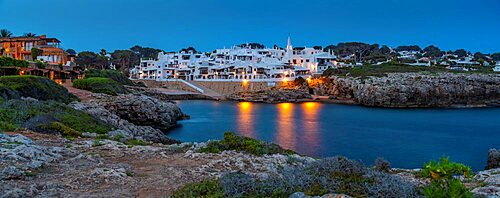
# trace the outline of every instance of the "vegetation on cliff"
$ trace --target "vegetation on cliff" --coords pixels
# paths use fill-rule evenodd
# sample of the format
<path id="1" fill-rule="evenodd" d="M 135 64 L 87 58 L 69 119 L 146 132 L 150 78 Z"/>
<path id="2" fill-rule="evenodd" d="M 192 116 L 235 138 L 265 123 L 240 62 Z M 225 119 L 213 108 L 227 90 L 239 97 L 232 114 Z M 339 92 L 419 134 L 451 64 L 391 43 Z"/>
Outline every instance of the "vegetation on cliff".
<path id="1" fill-rule="evenodd" d="M 338 76 L 361 77 L 373 76 L 380 77 L 385 76 L 389 73 L 413 73 L 417 72 L 438 73 L 442 73 L 446 72 L 453 73 L 493 73 L 492 68 L 479 68 L 478 70 L 474 71 L 467 72 L 463 71 L 458 71 L 450 70 L 445 67 L 437 66 L 414 66 L 396 63 L 385 63 L 387 64 L 375 65 L 368 65 L 352 67 L 352 68 L 349 67 L 333 69 L 329 69 L 323 72 L 323 76 Z"/>
<path id="2" fill-rule="evenodd" d="M 51 80 L 47 78 L 32 76 L 2 76 L 0 79 L 0 98 L 9 99 L 18 99 L 22 97 L 29 97 L 34 98 L 38 100 L 52 100 L 60 102 L 67 103 L 78 100 L 78 98 L 72 94 L 68 92 L 68 90 Z"/>
<path id="3" fill-rule="evenodd" d="M 84 132 L 106 133 L 111 130 L 111 128 L 85 113 L 74 109 L 62 103 L 53 101 L 19 100 L 16 99 L 12 100 L 8 100 L 0 103 L 0 130 L 11 131 L 26 128 L 34 131 L 46 133 L 58 133 L 66 136 L 75 137 Z"/>
<path id="4" fill-rule="evenodd" d="M 73 87 L 80 89 L 88 90 L 95 93 L 102 93 L 110 95 L 124 94 L 129 92 L 128 91 L 124 86 L 117 82 L 109 78 L 97 77 L 90 77 L 92 78 L 79 79 L 74 81 L 73 83 Z"/>
<path id="5" fill-rule="evenodd" d="M 123 85 L 134 86 L 135 84 L 124 75 L 120 72 L 115 70 L 105 70 L 91 69 L 85 72 L 85 79 L 81 79 L 73 81 L 73 87 L 80 89 L 88 90 L 95 93 L 102 93 L 110 95 L 124 94 L 130 92 Z"/>
<path id="6" fill-rule="evenodd" d="M 0 57 L 0 67 L 26 67 L 30 64 L 28 62 L 23 60 L 19 60 L 9 57 L 2 57 L 4 56 Z"/>
<path id="7" fill-rule="evenodd" d="M 291 168 L 286 167 L 279 171 L 279 175 L 272 175 L 266 178 L 258 178 L 254 176 L 243 173 L 229 173 L 216 180 L 210 180 L 188 185 L 176 192 L 172 197 L 287 197 L 296 192 L 303 192 L 307 195 L 316 196 L 320 196 L 330 193 L 341 193 L 356 197 L 418 197 L 420 193 L 416 186 L 396 176 L 386 173 L 377 171 L 367 168 L 361 163 L 338 155 L 337 157 L 327 158 L 315 161 L 303 167 Z"/>
<path id="8" fill-rule="evenodd" d="M 122 85 L 127 85 L 131 86 L 135 85 L 133 82 L 120 72 L 116 70 L 106 70 L 90 69 L 85 72 L 85 77 L 88 78 L 108 78 L 113 80 Z"/>
<path id="9" fill-rule="evenodd" d="M 230 132 L 226 132 L 223 139 L 219 141 L 214 141 L 210 142 L 207 146 L 201 149 L 201 152 L 208 153 L 216 153 L 227 150 L 231 150 L 240 151 L 256 155 L 279 154 L 294 154 L 294 151 L 281 148 L 280 146 L 272 143 L 269 143 L 254 139 L 246 137 L 238 136 Z"/>
<path id="10" fill-rule="evenodd" d="M 423 168 L 421 173 L 423 177 L 431 179 L 431 183 L 423 189 L 424 194 L 429 198 L 452 197 L 460 197 L 464 198 L 473 197 L 471 193 L 456 176 L 462 176 L 465 178 L 470 178 L 472 174 L 471 168 L 460 163 L 452 162 L 447 158 L 443 157 L 438 162 L 432 161 L 425 164 Z"/>

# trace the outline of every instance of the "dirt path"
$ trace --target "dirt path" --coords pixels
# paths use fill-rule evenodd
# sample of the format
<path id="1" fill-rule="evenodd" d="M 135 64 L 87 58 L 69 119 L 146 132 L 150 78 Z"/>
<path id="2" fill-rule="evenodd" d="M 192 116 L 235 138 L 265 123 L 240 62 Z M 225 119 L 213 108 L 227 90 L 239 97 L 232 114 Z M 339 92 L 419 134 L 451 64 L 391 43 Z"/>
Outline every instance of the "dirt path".
<path id="1" fill-rule="evenodd" d="M 71 82 L 66 82 L 61 85 L 66 88 L 69 92 L 75 95 L 80 98 L 81 101 L 87 101 L 94 98 L 91 96 L 92 92 L 85 90 L 77 89 L 73 87 Z"/>
<path id="2" fill-rule="evenodd" d="M 165 145 L 149 146 L 137 146 L 117 145 L 113 142 L 100 145 L 96 145 L 94 140 L 81 139 L 70 141 L 60 137 L 29 132 L 21 133 L 17 132 L 8 134 L 21 134 L 30 138 L 38 145 L 56 147 L 67 148 L 63 160 L 45 167 L 36 172 L 30 179 L 10 181 L 0 184 L 11 185 L 15 188 L 28 189 L 32 188 L 43 189 L 44 194 L 53 197 L 167 197 L 175 190 L 187 184 L 210 178 L 208 173 L 193 172 L 193 170 L 207 163 L 207 160 L 192 159 L 185 157 L 182 151 L 168 150 Z"/>

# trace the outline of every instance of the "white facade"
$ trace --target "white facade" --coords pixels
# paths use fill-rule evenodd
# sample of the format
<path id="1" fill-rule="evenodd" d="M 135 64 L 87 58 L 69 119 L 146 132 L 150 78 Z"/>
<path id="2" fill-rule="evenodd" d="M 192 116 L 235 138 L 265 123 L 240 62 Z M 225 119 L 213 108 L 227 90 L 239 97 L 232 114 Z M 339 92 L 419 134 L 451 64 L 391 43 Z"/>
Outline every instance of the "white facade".
<path id="1" fill-rule="evenodd" d="M 267 81 L 292 80 L 299 76 L 306 78 L 314 74 L 319 74 L 329 68 L 333 68 L 337 66 L 336 57 L 333 53 L 324 52 L 320 49 L 309 48 L 293 49 L 290 38 L 288 38 L 287 49 L 274 48 L 254 49 L 250 47 L 241 47 L 235 46 L 229 49 L 217 49 L 212 53 L 195 53 L 191 52 L 171 53 L 159 53 L 157 59 L 141 59 L 140 64 L 131 70 L 131 75 L 136 78 L 140 79 L 161 80 L 173 79 L 218 81 L 233 80 L 241 81 L 245 80 L 258 81 Z"/>

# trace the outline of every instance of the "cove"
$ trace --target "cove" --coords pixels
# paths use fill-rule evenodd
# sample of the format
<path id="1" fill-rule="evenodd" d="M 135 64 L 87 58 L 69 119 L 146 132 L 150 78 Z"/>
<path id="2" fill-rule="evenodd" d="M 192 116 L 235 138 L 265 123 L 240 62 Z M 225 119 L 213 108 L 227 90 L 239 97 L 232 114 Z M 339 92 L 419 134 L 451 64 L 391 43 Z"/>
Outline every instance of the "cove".
<path id="1" fill-rule="evenodd" d="M 421 168 L 424 162 L 444 156 L 449 156 L 452 160 L 469 165 L 475 170 L 482 170 L 486 164 L 488 148 L 500 148 L 500 108 L 429 109 L 396 109 L 374 108 L 352 105 L 327 104 L 314 102 L 268 104 L 244 102 L 223 102 L 203 100 L 187 100 L 185 101 L 176 101 L 184 113 L 190 115 L 192 119 L 180 121 L 179 126 L 169 132 L 167 136 L 186 142 L 198 142 L 213 139 L 221 139 L 225 131 L 231 131 L 237 134 L 262 140 L 276 143 L 285 148 L 294 150 L 301 154 L 316 157 L 326 157 L 341 155 L 361 161 L 370 166 L 377 157 L 382 157 L 391 162 L 393 167 L 402 168 Z"/>

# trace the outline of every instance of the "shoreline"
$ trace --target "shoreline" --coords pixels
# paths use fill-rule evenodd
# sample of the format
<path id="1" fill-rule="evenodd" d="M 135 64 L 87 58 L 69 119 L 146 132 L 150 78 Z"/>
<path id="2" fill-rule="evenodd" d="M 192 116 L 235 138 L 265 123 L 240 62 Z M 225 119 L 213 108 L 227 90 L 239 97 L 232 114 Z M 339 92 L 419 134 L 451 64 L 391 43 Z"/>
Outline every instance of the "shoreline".
<path id="1" fill-rule="evenodd" d="M 247 102 L 263 104 L 271 104 L 290 103 L 297 104 L 309 102 L 315 102 L 323 104 L 335 104 L 344 105 L 359 106 L 368 108 L 379 109 L 400 109 L 402 110 L 407 109 L 470 109 L 493 108 L 499 108 L 500 105 L 496 104 L 497 105 L 479 104 L 471 105 L 455 104 L 447 106 L 369 106 L 360 104 L 351 99 L 300 99 L 295 100 L 275 101 L 246 100 L 244 99 L 223 99 L 197 98 L 192 99 L 171 99 L 174 101 L 207 101 L 230 102 Z"/>
<path id="2" fill-rule="evenodd" d="M 229 174 L 237 173 L 263 179 L 283 174 L 287 168 L 300 170 L 312 164 L 332 162 L 330 160 L 348 160 L 347 166 L 359 166 L 367 171 L 376 171 L 375 166 L 358 164 L 356 160 L 339 156 L 337 157 L 313 158 L 306 155 L 289 154 L 281 153 L 257 155 L 244 150 L 240 151 L 231 149 L 214 152 L 206 152 L 200 149 L 207 148 L 211 141 L 201 142 L 171 144 L 167 145 L 155 143 L 146 145 L 129 145 L 109 139 L 97 140 L 89 137 L 79 138 L 70 141 L 60 136 L 44 134 L 28 131 L 19 131 L 2 134 L 0 140 L 9 142 L 16 141 L 16 144 L 0 145 L 12 156 L 26 156 L 29 160 L 16 165 L 9 165 L 11 160 L 2 161 L 0 168 L 5 167 L 4 172 L 0 172 L 0 192 L 10 194 L 16 194 L 26 197 L 45 195 L 51 197 L 63 195 L 68 196 L 80 196 L 93 195 L 119 197 L 138 197 L 147 196 L 160 197 L 171 196 L 188 185 L 222 178 Z M 388 172 L 378 172 L 387 175 L 380 181 L 383 185 L 395 181 L 413 185 L 418 189 L 429 184 L 429 180 L 420 177 L 418 173 L 421 169 L 394 168 L 389 167 Z M 494 188 L 495 183 L 484 185 L 484 181 L 498 177 L 497 169 L 492 169 L 488 171 L 474 171 L 478 176 L 465 181 L 470 189 L 477 194 L 488 193 L 488 189 Z M 36 151 L 40 155 L 29 157 L 23 153 L 32 151 Z M 342 192 L 347 195 L 354 192 Z M 38 190 L 32 191 L 34 185 Z M 334 191 L 328 193 L 340 193 Z"/>

